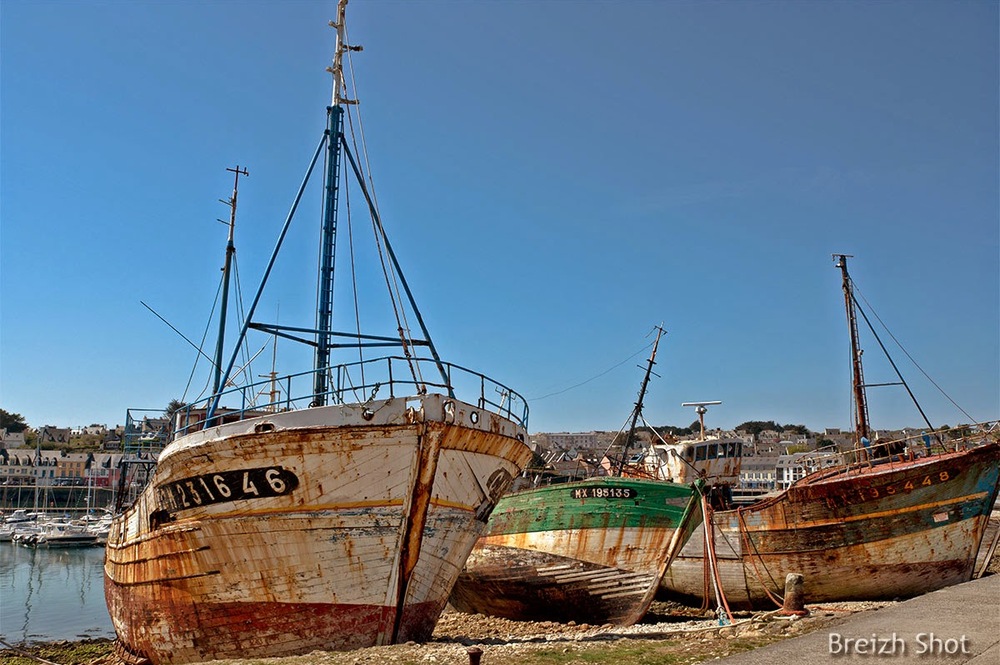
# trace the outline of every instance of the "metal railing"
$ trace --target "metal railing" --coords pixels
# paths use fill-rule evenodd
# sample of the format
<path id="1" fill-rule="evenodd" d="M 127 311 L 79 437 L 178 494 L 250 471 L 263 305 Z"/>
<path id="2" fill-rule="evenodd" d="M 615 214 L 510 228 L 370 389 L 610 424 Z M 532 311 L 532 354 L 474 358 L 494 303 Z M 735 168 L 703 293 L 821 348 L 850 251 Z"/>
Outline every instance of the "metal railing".
<path id="1" fill-rule="evenodd" d="M 315 405 L 315 374 L 326 371 L 329 389 L 323 396 L 327 404 L 369 403 L 375 400 L 431 393 L 438 390 L 458 399 L 475 404 L 478 408 L 494 412 L 523 427 L 527 428 L 528 410 L 526 400 L 512 389 L 482 374 L 454 364 L 442 362 L 444 378 L 430 359 L 388 356 L 379 358 L 336 365 L 320 370 L 313 370 L 272 378 L 220 392 L 219 407 L 208 424 L 205 418 L 207 406 L 216 396 L 183 407 L 175 412 L 173 422 L 173 437 L 209 426 L 257 417 L 265 414 L 297 410 Z M 431 380 L 412 371 L 412 367 L 422 367 Z M 472 401 L 463 396 L 472 396 Z"/>
<path id="2" fill-rule="evenodd" d="M 888 465 L 890 469 L 895 465 L 912 461 L 919 458 L 951 453 L 964 449 L 972 448 L 992 442 L 1000 441 L 1000 425 L 995 421 L 944 429 L 925 431 L 898 439 L 873 442 L 867 447 L 816 457 L 823 462 L 819 469 L 806 477 L 815 480 L 840 473 L 856 471 L 876 466 Z M 830 463 L 831 458 L 837 461 Z"/>

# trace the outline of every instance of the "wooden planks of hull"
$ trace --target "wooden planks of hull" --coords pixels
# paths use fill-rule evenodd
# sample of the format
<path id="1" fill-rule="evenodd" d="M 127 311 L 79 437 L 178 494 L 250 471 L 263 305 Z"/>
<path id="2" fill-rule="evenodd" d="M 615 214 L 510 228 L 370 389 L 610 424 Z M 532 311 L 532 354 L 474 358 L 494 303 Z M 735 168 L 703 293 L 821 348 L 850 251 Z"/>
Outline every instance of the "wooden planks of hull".
<path id="1" fill-rule="evenodd" d="M 376 404 L 378 417 L 353 419 L 348 407 L 322 407 L 329 426 L 318 425 L 316 412 L 278 414 L 262 422 L 235 423 L 180 439 L 161 457 L 154 479 L 136 504 L 115 522 L 109 535 L 105 568 L 107 605 L 124 651 L 154 663 L 182 663 L 234 657 L 291 655 L 318 649 L 347 649 L 429 638 L 457 576 L 497 500 L 531 455 L 514 424 L 489 415 L 468 420 L 452 401 L 433 395 L 420 398 L 421 410 L 399 399 Z"/>
<path id="2" fill-rule="evenodd" d="M 1000 443 L 909 461 L 894 461 L 850 473 L 824 472 L 808 477 L 780 495 L 747 508 L 716 512 L 711 518 L 723 590 L 731 607 L 771 609 L 782 592 L 786 573 L 802 573 L 805 578 L 804 594 L 808 602 L 879 599 L 914 596 L 970 579 L 977 554 L 997 492 Z M 662 580 L 662 596 L 697 604 L 713 594 L 705 588 L 703 534 L 699 533 L 687 544 Z"/>
<path id="3" fill-rule="evenodd" d="M 642 618 L 652 601 L 660 576 L 700 522 L 695 487 L 653 481 L 623 478 L 603 478 L 520 491 L 501 499 L 485 534 L 475 546 L 451 594 L 451 605 L 462 611 L 525 620 L 556 620 L 582 623 L 630 625 Z"/>

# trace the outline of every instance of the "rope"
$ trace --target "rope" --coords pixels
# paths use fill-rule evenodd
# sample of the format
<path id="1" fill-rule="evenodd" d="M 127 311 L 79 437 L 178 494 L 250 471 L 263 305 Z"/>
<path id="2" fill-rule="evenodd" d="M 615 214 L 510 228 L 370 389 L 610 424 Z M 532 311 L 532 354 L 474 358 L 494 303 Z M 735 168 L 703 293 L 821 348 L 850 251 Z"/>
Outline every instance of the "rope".
<path id="1" fill-rule="evenodd" d="M 741 551 L 743 550 L 742 539 L 740 540 L 739 548 L 735 547 L 728 537 L 725 531 L 720 529 L 717 533 L 721 534 L 726 543 L 730 548 L 733 553 L 740 557 L 741 562 L 744 572 L 743 578 L 744 580 L 744 591 L 749 602 L 751 599 L 751 595 L 748 581 L 745 572 L 747 563 L 743 562 Z"/>
<path id="2" fill-rule="evenodd" d="M 722 588 L 721 577 L 720 579 L 714 544 L 714 529 L 712 525 L 712 513 L 707 501 L 707 497 L 702 493 L 701 502 L 703 517 L 703 525 L 705 529 L 705 541 L 707 545 L 709 557 L 707 560 L 711 571 L 720 625 L 730 625 L 732 614 Z"/>
<path id="3" fill-rule="evenodd" d="M 752 549 L 759 559 L 767 574 L 772 583 L 777 587 L 777 583 L 768 569 L 748 532 L 744 519 L 742 506 L 737 507 L 738 527 L 741 537 L 741 542 L 749 545 L 750 547 L 744 549 Z M 754 559 L 753 555 L 749 555 L 750 562 L 758 581 L 770 600 L 776 604 L 779 608 L 784 606 L 783 600 L 771 593 L 763 579 L 761 577 Z"/>
<path id="4" fill-rule="evenodd" d="M 346 217 L 349 248 L 353 301 L 355 313 L 356 333 L 359 339 L 358 352 L 358 358 L 360 362 L 361 380 L 363 385 L 365 383 L 364 362 L 364 357 L 363 348 L 360 342 L 361 334 L 359 301 L 357 285 L 356 264 L 356 258 L 353 239 L 353 233 L 352 212 L 350 194 L 350 188 L 344 187 L 345 197 Z"/>
<path id="5" fill-rule="evenodd" d="M 216 306 L 218 303 L 222 288 L 222 278 L 220 277 L 219 284 L 215 298 L 203 334 L 194 363 L 180 401 L 187 403 L 187 394 L 193 380 L 193 377 L 197 369 L 200 357 L 202 356 L 205 343 L 209 331 Z M 201 392 L 195 402 L 199 401 L 208 387 L 208 383 Z"/>
<path id="6" fill-rule="evenodd" d="M 236 284 L 236 299 L 238 319 L 241 325 L 246 319 L 246 308 L 242 293 L 242 289 L 238 264 L 237 254 L 234 251 L 233 258 L 233 273 Z M 243 347 L 242 352 L 246 360 L 246 364 L 243 369 L 245 386 L 254 384 L 254 376 L 250 365 L 260 352 L 251 357 L 248 337 L 244 336 L 242 341 Z M 235 380 L 231 379 L 230 383 L 235 386 Z M 220 391 L 225 387 L 220 386 Z"/>
<path id="7" fill-rule="evenodd" d="M 710 598 L 710 569 L 708 543 L 708 536 L 707 531 L 703 539 L 703 586 L 702 593 L 703 600 L 699 609 L 703 612 L 709 610 Z M 704 529 L 704 519 L 703 517 L 703 531 Z"/>
<path id="8" fill-rule="evenodd" d="M 609 368 L 598 374 L 581 382 L 563 389 L 537 397 L 527 399 L 533 402 L 542 400 L 554 396 L 559 395 L 582 386 L 607 374 L 639 355 L 652 346 L 652 341 L 642 348 L 628 357 Z"/>
<path id="9" fill-rule="evenodd" d="M 419 364 L 414 362 L 411 349 L 413 345 L 406 310 L 402 305 L 403 299 L 395 272 L 388 269 L 385 259 L 381 239 L 384 232 L 378 212 L 378 203 L 361 114 L 357 113 L 358 131 L 354 131 L 353 119 L 354 115 L 349 105 L 347 117 L 355 152 L 363 157 L 364 169 L 375 214 L 371 215 L 376 244 L 397 325 L 397 329 L 402 345 L 403 353 L 415 382 L 419 387 L 424 383 Z M 351 81 L 351 87 L 357 98 L 357 85 L 354 73 L 352 51 L 347 50 Z M 344 32 L 345 40 L 350 43 L 345 25 Z M 360 151 L 358 144 L 358 134 L 361 140 Z M 419 392 L 425 392 L 427 387 L 423 387 Z"/>
<path id="10" fill-rule="evenodd" d="M 948 395 L 927 373 L 914 359 L 888 328 L 871 305 L 853 282 L 852 279 L 853 290 L 864 300 L 867 307 L 896 345 L 904 354 L 932 385 L 962 413 L 971 421 L 976 420 L 969 414 Z"/>

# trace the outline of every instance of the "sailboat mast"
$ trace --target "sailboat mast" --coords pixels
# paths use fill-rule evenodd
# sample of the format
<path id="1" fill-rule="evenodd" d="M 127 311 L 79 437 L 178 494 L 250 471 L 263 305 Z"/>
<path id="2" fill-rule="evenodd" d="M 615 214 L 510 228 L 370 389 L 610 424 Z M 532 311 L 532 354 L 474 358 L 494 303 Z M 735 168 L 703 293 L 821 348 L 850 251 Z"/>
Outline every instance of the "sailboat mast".
<path id="1" fill-rule="evenodd" d="M 846 309 L 850 332 L 852 358 L 853 380 L 852 384 L 855 402 L 855 448 L 861 448 L 861 438 L 870 438 L 867 402 L 859 342 L 858 326 L 852 285 L 847 268 L 847 260 L 851 255 L 838 254 L 833 256 L 836 260 L 836 267 L 841 268 L 842 278 L 842 287 L 844 292 Z"/>
<path id="2" fill-rule="evenodd" d="M 333 74 L 333 87 L 331 104 L 327 109 L 326 150 L 327 154 L 324 196 L 324 211 L 319 269 L 316 346 L 314 365 L 315 370 L 313 404 L 318 407 L 326 404 L 328 388 L 327 368 L 330 360 L 330 334 L 332 330 L 334 270 L 339 191 L 340 149 L 343 130 L 343 105 L 350 102 L 341 96 L 345 88 L 342 61 L 343 54 L 348 48 L 345 41 L 345 13 L 348 0 L 339 0 L 336 19 L 330 25 L 336 29 L 335 53 L 332 66 L 328 70 Z"/>
<path id="3" fill-rule="evenodd" d="M 224 268 L 219 329 L 216 352 L 212 395 L 218 393 L 221 387 L 221 380 L 225 333 L 227 317 L 229 289 L 232 260 L 235 253 L 234 232 L 238 190 L 238 182 L 240 175 L 249 176 L 246 168 L 241 169 L 237 164 L 236 169 L 228 168 L 226 170 L 234 173 L 234 187 L 231 199 L 227 203 L 230 208 L 230 216 Z"/>
<path id="4" fill-rule="evenodd" d="M 660 339 L 663 332 L 662 327 L 657 327 L 657 333 L 641 386 L 632 416 L 632 420 L 630 426 L 624 445 L 617 475 L 621 476 L 623 472 L 627 456 L 628 450 L 633 439 L 637 423 L 642 411 L 644 398 L 655 361 L 655 357 Z"/>

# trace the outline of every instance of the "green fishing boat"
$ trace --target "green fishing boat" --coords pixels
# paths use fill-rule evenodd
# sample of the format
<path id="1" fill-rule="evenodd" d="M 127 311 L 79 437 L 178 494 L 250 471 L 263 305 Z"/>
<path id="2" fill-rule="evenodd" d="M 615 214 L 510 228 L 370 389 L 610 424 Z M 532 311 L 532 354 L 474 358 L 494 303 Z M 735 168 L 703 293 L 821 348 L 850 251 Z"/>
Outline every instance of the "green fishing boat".
<path id="1" fill-rule="evenodd" d="M 622 475 L 623 462 L 615 475 L 531 488 L 506 495 L 500 500 L 490 518 L 485 534 L 478 540 L 452 592 L 450 602 L 457 610 L 520 620 L 546 620 L 581 623 L 630 625 L 640 620 L 648 609 L 664 572 L 701 523 L 700 483 L 688 485 Z M 632 418 L 629 442 L 640 414 L 659 339 L 658 333 Z"/>

